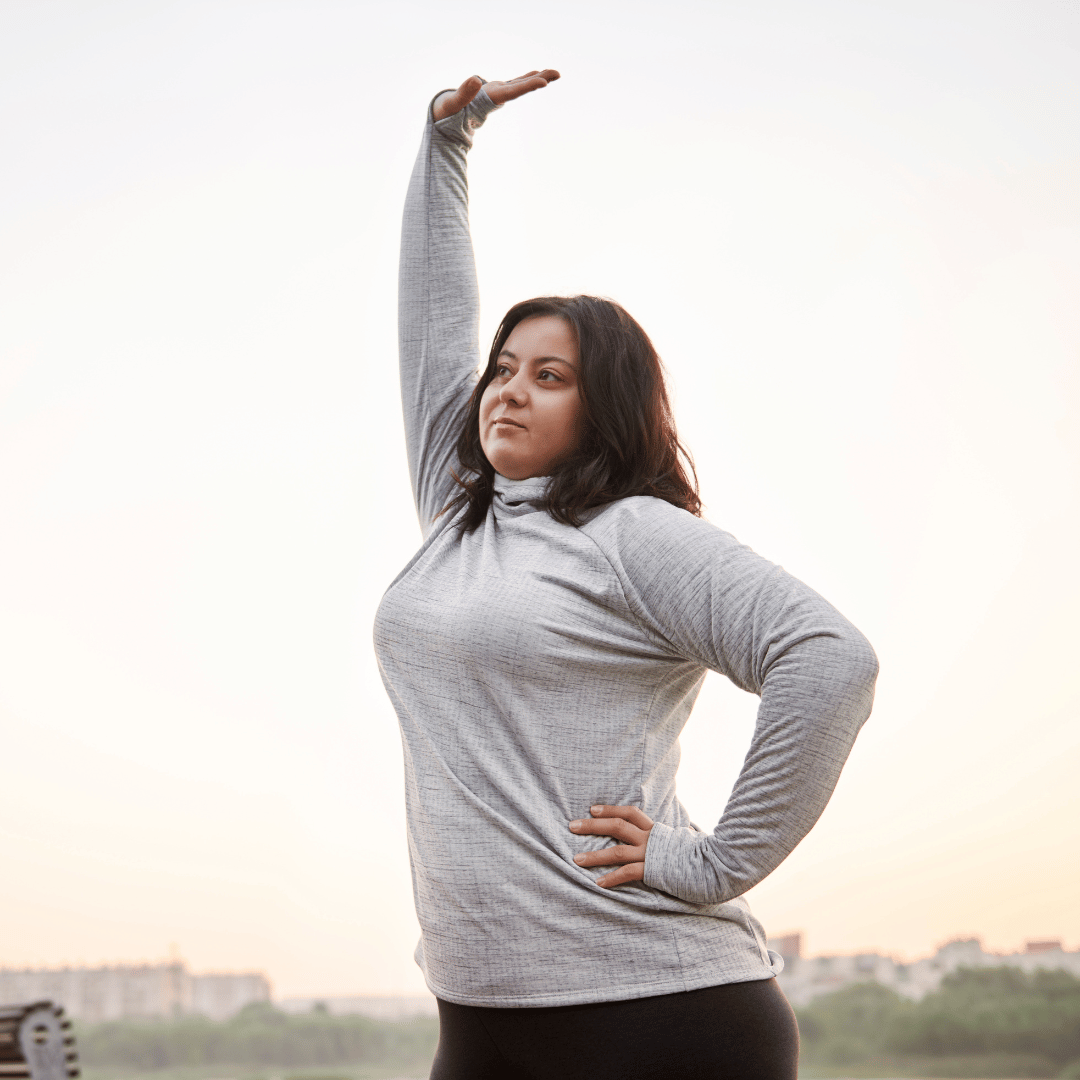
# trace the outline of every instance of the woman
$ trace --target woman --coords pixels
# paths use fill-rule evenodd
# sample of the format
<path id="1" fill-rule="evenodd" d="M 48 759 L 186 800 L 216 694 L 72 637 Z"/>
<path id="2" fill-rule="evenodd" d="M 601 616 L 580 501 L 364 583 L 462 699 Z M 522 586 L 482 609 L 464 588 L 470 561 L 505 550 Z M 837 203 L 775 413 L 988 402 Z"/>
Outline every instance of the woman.
<path id="1" fill-rule="evenodd" d="M 871 702 L 877 662 L 865 638 L 814 592 L 701 519 L 696 489 L 682 466 L 659 361 L 644 331 L 616 304 L 590 297 L 546 298 L 517 305 L 506 317 L 477 384 L 477 291 L 467 219 L 466 152 L 490 111 L 559 77 L 548 70 L 502 84 L 471 79 L 433 102 L 405 208 L 400 277 L 401 379 L 410 468 L 424 544 L 386 592 L 376 619 L 376 647 L 385 683 L 399 715 L 404 745 L 409 841 L 421 941 L 416 957 L 439 1001 L 441 1027 L 433 1078 L 795 1078 L 798 1041 L 793 1015 L 774 978 L 782 966 L 741 896 L 785 858 L 820 816 Z M 694 826 L 674 794 L 679 736 L 708 668 L 762 697 L 753 742 L 724 814 L 711 835 Z"/>

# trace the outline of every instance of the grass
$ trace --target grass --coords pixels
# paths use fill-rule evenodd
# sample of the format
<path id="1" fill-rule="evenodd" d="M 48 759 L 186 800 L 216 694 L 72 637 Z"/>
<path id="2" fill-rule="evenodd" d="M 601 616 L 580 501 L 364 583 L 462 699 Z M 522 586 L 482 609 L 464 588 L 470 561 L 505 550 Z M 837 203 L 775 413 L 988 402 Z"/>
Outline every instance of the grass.
<path id="1" fill-rule="evenodd" d="M 417 1061 L 407 1065 L 381 1066 L 368 1063 L 325 1067 L 278 1069 L 261 1069 L 246 1065 L 233 1067 L 225 1065 L 187 1066 L 175 1066 L 158 1069 L 134 1069 L 118 1067 L 82 1067 L 82 1080 L 427 1080 L 430 1069 L 430 1061 Z"/>
<path id="2" fill-rule="evenodd" d="M 282 1068 L 261 1068 L 245 1065 L 174 1066 L 158 1069 L 136 1069 L 120 1067 L 82 1067 L 82 1080 L 427 1080 L 431 1063 L 429 1058 L 396 1065 L 363 1064 Z M 1053 1072 L 1020 1068 L 1008 1072 L 1009 1058 L 1001 1057 L 979 1059 L 965 1057 L 896 1061 L 879 1061 L 858 1065 L 834 1066 L 805 1064 L 800 1067 L 798 1080 L 951 1080 L 960 1076 L 977 1080 L 1026 1080 L 1033 1076 L 1054 1076 Z"/>
<path id="3" fill-rule="evenodd" d="M 83 1068 L 83 1080 L 427 1080 L 431 1062 L 415 1062 L 412 1068 L 384 1067 L 362 1064 L 309 1069 L 261 1070 L 246 1066 L 231 1068 L 227 1066 L 171 1067 L 158 1070 L 137 1070 L 117 1068 Z M 876 1065 L 835 1067 L 823 1066 L 802 1066 L 799 1072 L 799 1080 L 942 1080 L 959 1075 L 954 1071 L 935 1071 L 932 1064 L 889 1067 L 880 1063 Z M 1005 1077 L 995 1071 L 976 1080 L 1024 1080 L 1023 1077 Z M 975 1076 L 969 1072 L 962 1075 Z"/>
<path id="4" fill-rule="evenodd" d="M 845 1065 L 800 1064 L 799 1080 L 952 1080 L 959 1077 L 968 1080 L 1031 1080 L 1035 1078 L 1051 1078 L 1061 1075 L 1051 1062 L 1035 1055 L 956 1055 L 931 1058 L 881 1058 L 865 1063 Z"/>

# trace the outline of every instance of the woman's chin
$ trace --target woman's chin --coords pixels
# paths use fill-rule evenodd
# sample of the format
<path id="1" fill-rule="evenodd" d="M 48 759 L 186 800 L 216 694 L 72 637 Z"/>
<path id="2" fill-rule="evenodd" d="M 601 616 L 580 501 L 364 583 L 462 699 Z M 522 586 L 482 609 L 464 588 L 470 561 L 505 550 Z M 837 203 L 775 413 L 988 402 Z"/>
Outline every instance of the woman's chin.
<path id="1" fill-rule="evenodd" d="M 535 463 L 514 455 L 489 453 L 486 456 L 497 473 L 507 479 L 512 480 L 522 480 L 543 474 L 534 468 Z"/>
<path id="2" fill-rule="evenodd" d="M 500 475 L 506 479 L 516 481 L 525 480 L 542 474 L 525 469 L 508 466 L 503 467 L 495 466 L 495 471 Z"/>

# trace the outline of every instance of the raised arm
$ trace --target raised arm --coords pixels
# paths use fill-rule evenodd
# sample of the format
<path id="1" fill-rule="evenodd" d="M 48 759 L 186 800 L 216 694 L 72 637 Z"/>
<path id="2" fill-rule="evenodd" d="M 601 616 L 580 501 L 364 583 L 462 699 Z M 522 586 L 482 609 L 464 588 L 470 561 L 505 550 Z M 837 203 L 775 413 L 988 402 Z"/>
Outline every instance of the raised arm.
<path id="1" fill-rule="evenodd" d="M 410 473 L 417 512 L 424 535 L 454 492 L 451 471 L 456 463 L 455 445 L 475 380 L 479 358 L 478 327 L 479 298 L 469 226 L 466 157 L 476 131 L 494 108 L 560 77 L 551 70 L 531 73 L 509 82 L 487 83 L 474 76 L 455 91 L 444 92 L 433 101 L 409 186 L 403 218 L 399 279 L 399 347 L 402 400 Z"/>

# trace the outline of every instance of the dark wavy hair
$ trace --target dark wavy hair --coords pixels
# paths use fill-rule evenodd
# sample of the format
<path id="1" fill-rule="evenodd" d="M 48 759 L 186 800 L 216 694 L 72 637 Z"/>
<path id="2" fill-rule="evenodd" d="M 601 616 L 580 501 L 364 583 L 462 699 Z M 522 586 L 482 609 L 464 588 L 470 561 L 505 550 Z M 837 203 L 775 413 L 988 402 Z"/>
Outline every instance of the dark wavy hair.
<path id="1" fill-rule="evenodd" d="M 493 500 L 495 471 L 481 448 L 479 418 L 481 397 L 494 377 L 500 355 L 511 332 L 523 320 L 538 316 L 558 316 L 575 330 L 580 357 L 579 390 L 584 408 L 585 429 L 577 451 L 553 471 L 544 508 L 560 522 L 579 527 L 583 512 L 628 496 L 655 496 L 700 517 L 702 507 L 693 460 L 679 441 L 666 389 L 662 363 L 646 332 L 619 304 L 603 298 L 581 295 L 570 297 L 540 297 L 518 303 L 507 312 L 497 331 L 486 367 L 472 395 L 456 448 L 464 476 L 453 475 L 460 489 L 443 512 L 454 512 L 467 505 L 460 525 L 467 533 L 481 525 Z"/>

